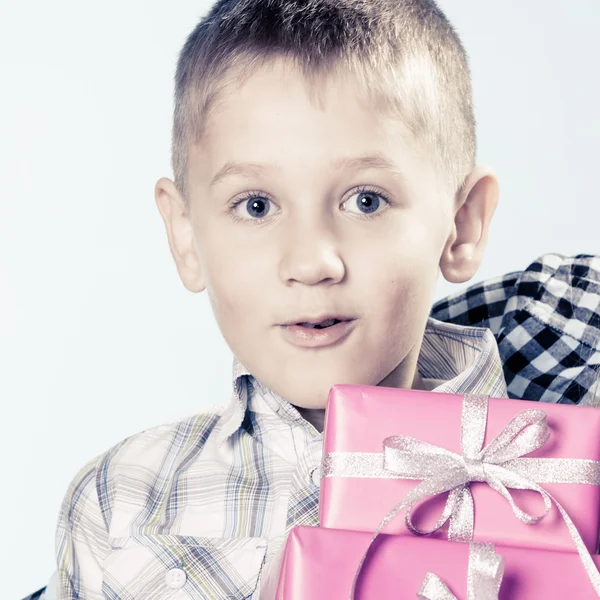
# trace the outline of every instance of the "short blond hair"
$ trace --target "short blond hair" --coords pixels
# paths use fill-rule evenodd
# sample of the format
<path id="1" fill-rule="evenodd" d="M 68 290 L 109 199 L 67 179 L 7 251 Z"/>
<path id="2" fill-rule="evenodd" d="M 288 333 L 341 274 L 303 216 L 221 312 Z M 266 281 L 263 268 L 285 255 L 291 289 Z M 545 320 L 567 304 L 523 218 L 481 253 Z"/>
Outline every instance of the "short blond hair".
<path id="1" fill-rule="evenodd" d="M 189 208 L 188 159 L 190 145 L 200 143 L 206 131 L 209 115 L 219 100 L 221 92 L 230 84 L 239 85 L 257 69 L 277 58 L 287 59 L 300 70 L 312 93 L 317 92 L 327 78 L 349 72 L 373 101 L 398 115 L 439 167 L 453 192 L 459 189 L 475 162 L 476 142 L 470 74 L 467 56 L 458 35 L 440 9 L 430 0 L 218 0 L 189 35 L 179 55 L 175 78 L 175 101 L 172 135 L 172 165 L 175 183 Z"/>

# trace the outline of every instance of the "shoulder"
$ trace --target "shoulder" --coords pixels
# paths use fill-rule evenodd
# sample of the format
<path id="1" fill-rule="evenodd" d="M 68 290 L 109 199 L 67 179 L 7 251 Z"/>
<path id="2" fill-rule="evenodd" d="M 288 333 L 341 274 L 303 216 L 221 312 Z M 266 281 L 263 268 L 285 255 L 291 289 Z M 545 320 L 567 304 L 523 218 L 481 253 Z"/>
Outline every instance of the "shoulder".
<path id="1" fill-rule="evenodd" d="M 566 256 L 558 254 L 545 254 L 529 266 L 520 276 L 515 289 L 514 295 L 507 304 L 505 312 L 508 318 L 518 318 L 519 313 L 529 314 L 541 322 L 551 327 L 558 333 L 569 336 L 593 348 L 600 349 L 600 256 L 585 254 Z"/>
<path id="2" fill-rule="evenodd" d="M 129 437 L 115 445 L 102 455 L 99 467 L 104 467 L 110 464 L 119 464 L 128 462 L 143 463 L 151 463 L 159 455 L 165 452 L 172 453 L 178 453 L 192 447 L 198 451 L 203 448 L 216 430 L 223 412 L 223 407 L 218 406 L 198 414 L 193 415 L 177 421 L 157 426 L 140 432 Z"/>
<path id="3" fill-rule="evenodd" d="M 522 272 L 515 271 L 472 284 L 465 289 L 458 291 L 439 300 L 433 305 L 430 316 L 435 319 L 446 322 L 467 326 L 476 326 L 489 328 L 495 333 L 498 329 L 509 299 L 514 296 Z"/>
<path id="4" fill-rule="evenodd" d="M 110 505 L 114 495 L 114 488 L 117 482 L 129 479 L 129 484 L 145 487 L 143 482 L 146 477 L 156 478 L 166 462 L 174 463 L 181 462 L 203 452 L 218 428 L 224 407 L 216 406 L 205 412 L 193 415 L 184 419 L 147 429 L 128 437 L 114 445 L 82 466 L 71 481 L 63 503 L 63 509 L 72 513 L 77 505 L 96 504 L 104 516 L 106 525 L 111 511 Z"/>
<path id="5" fill-rule="evenodd" d="M 436 302 L 433 306 L 430 316 L 439 320 L 464 325 L 488 327 L 497 335 L 506 324 L 506 317 L 522 310 L 532 309 L 545 314 L 547 319 L 562 328 L 569 327 L 567 321 L 576 316 L 581 317 L 586 324 L 593 328 L 582 332 L 585 339 L 591 335 L 591 341 L 597 340 L 600 315 L 600 256 L 587 254 L 568 256 L 555 253 L 547 253 L 538 258 L 521 271 L 514 271 L 473 284 Z"/>

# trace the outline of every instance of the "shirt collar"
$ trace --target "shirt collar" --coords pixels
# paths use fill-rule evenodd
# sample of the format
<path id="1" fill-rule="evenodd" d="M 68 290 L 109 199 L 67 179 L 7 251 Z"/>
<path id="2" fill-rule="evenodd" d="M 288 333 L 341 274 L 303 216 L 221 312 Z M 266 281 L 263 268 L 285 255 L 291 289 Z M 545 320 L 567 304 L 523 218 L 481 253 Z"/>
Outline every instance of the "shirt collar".
<path id="1" fill-rule="evenodd" d="M 248 400 L 248 390 L 247 379 L 252 377 L 249 370 L 244 366 L 238 358 L 234 356 L 232 377 L 233 383 L 232 397 L 230 402 L 225 409 L 222 414 L 218 424 L 215 428 L 215 433 L 219 445 L 224 442 L 240 428 L 245 416 Z"/>
<path id="2" fill-rule="evenodd" d="M 507 399 L 508 393 L 503 368 L 496 339 L 491 329 L 473 326 L 466 326 L 443 322 L 429 317 L 426 327 L 418 361 L 418 369 L 422 378 L 432 378 L 446 380 L 433 390 L 437 392 L 456 394 L 478 394 Z"/>
<path id="3" fill-rule="evenodd" d="M 433 378 L 445 380 L 442 384 L 433 389 L 437 392 L 456 394 L 481 394 L 493 397 L 508 397 L 506 382 L 496 340 L 491 330 L 482 327 L 466 326 L 443 322 L 429 317 L 426 326 L 418 361 L 418 369 L 422 378 Z M 248 369 L 235 357 L 233 363 L 233 390 L 231 400 L 223 412 L 215 433 L 219 444 L 224 442 L 239 429 L 244 419 L 248 405 L 248 397 L 251 386 L 261 394 L 269 404 L 278 403 L 283 410 L 282 416 L 296 421 L 302 418 L 296 409 L 267 388 L 252 376 Z"/>

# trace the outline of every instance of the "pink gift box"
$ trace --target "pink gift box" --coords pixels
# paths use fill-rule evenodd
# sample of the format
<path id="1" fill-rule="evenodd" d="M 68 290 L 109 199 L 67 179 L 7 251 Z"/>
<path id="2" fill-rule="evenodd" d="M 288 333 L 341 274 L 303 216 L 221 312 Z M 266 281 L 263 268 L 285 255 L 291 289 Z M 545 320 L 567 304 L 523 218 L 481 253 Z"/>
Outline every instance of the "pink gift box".
<path id="1" fill-rule="evenodd" d="M 458 599 L 466 600 L 469 544 L 412 536 L 382 535 L 376 539 L 363 566 L 356 590 L 356 600 L 397 600 L 401 598 L 415 598 L 427 573 L 431 572 L 440 577 Z M 334 530 L 317 527 L 298 526 L 291 530 L 286 545 L 276 596 L 277 600 L 348 600 L 356 568 L 372 537 L 371 533 L 342 530 Z M 504 558 L 504 574 L 498 598 L 502 600 L 561 600 L 570 599 L 585 600 L 597 597 L 577 553 L 511 547 L 496 545 L 495 551 Z M 600 564 L 600 557 L 594 557 L 596 565 Z"/>
<path id="2" fill-rule="evenodd" d="M 331 388 L 327 409 L 324 437 L 324 457 L 331 452 L 382 452 L 384 438 L 396 435 L 406 435 L 461 454 L 461 425 L 463 396 L 433 392 L 353 385 L 338 385 Z M 528 454 L 524 458 L 540 457 L 600 460 L 600 409 L 496 398 L 490 398 L 484 447 L 502 430 L 517 413 L 532 409 L 544 410 L 552 434 L 542 447 Z M 360 477 L 332 477 L 321 478 L 320 503 L 320 523 L 322 527 L 374 532 L 387 514 L 420 481 L 412 479 L 391 479 Z M 575 551 L 574 543 L 554 503 L 545 518 L 533 525 L 522 524 L 513 513 L 508 501 L 486 483 L 473 481 L 470 485 L 474 502 L 474 541 L 490 542 L 512 546 Z M 595 485 L 566 483 L 539 483 L 542 487 L 559 501 L 572 519 L 589 551 L 596 552 L 600 525 L 600 487 Z M 444 493 L 421 502 L 413 512 L 413 523 L 420 529 L 432 528 L 441 514 L 448 494 Z M 520 508 L 534 515 L 543 514 L 544 506 L 541 496 L 530 490 L 511 490 L 511 494 Z M 405 513 L 401 512 L 384 527 L 383 532 L 413 535 L 405 527 Z M 430 536 L 447 539 L 447 526 Z"/>

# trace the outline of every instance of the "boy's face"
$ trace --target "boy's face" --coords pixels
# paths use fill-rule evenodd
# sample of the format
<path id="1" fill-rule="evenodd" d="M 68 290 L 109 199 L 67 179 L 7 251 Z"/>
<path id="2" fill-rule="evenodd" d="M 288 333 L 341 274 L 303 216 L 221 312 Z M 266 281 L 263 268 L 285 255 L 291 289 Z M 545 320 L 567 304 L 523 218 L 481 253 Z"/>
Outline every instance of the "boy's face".
<path id="1" fill-rule="evenodd" d="M 311 103 L 301 76 L 290 68 L 258 71 L 241 88 L 226 95 L 212 115 L 204 142 L 191 150 L 189 162 L 190 216 L 183 214 L 183 202 L 170 179 L 157 182 L 157 201 L 167 227 L 171 248 L 186 288 L 196 292 L 206 289 L 219 326 L 230 348 L 255 377 L 292 404 L 309 408 L 324 408 L 331 385 L 345 383 L 420 388 L 416 364 L 439 270 L 449 269 L 455 281 L 470 278 L 480 262 L 477 256 L 466 267 L 450 254 L 461 235 L 455 224 L 455 198 L 442 188 L 441 178 L 398 119 L 383 116 L 362 103 L 352 79 L 333 82 L 322 92 L 323 106 Z M 370 162 L 335 166 L 340 161 L 375 155 L 390 162 L 399 173 Z M 331 317 L 345 321 L 323 331 L 292 324 Z M 258 164 L 261 168 L 232 169 L 211 186 L 211 181 L 229 162 Z"/>

